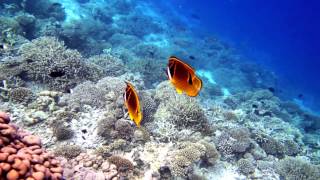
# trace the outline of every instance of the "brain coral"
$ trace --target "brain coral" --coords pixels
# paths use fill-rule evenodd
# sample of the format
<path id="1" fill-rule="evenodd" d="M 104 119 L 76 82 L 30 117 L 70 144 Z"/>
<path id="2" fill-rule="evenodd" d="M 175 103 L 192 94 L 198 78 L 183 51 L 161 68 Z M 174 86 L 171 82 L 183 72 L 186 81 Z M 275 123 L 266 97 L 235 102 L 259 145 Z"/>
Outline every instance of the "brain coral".
<path id="1" fill-rule="evenodd" d="M 55 159 L 53 155 L 45 151 L 41 146 L 41 141 L 39 137 L 30 134 L 19 129 L 15 125 L 9 124 L 10 120 L 8 115 L 0 111 L 0 175 L 0 179 L 16 180 L 19 179 L 33 179 L 37 180 L 46 179 L 62 179 L 62 174 L 63 170 L 58 161 Z"/>
<path id="2" fill-rule="evenodd" d="M 66 91 L 74 86 L 78 83 L 84 80 L 97 80 L 100 75 L 102 74 L 102 70 L 95 65 L 85 62 L 79 52 L 74 50 L 66 49 L 63 42 L 58 41 L 55 37 L 41 37 L 30 42 L 22 45 L 18 51 L 24 61 L 23 62 L 22 67 L 25 71 L 24 74 L 26 75 L 25 79 L 28 80 L 38 81 L 39 82 L 48 85 L 51 89 L 58 90 L 62 90 Z"/>

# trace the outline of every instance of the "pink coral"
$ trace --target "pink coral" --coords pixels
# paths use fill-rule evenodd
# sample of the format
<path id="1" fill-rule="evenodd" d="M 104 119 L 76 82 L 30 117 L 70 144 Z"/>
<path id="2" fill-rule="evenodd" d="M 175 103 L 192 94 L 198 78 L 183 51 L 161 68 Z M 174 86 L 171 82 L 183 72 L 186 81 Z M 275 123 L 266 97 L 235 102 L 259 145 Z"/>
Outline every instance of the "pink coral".
<path id="1" fill-rule="evenodd" d="M 37 180 L 48 179 L 57 180 L 62 179 L 63 170 L 58 160 L 51 154 L 45 151 L 41 146 L 41 141 L 39 137 L 32 135 L 21 130 L 15 126 L 10 124 L 10 118 L 6 113 L 0 112 L 0 179 L 16 180 L 17 179 Z"/>

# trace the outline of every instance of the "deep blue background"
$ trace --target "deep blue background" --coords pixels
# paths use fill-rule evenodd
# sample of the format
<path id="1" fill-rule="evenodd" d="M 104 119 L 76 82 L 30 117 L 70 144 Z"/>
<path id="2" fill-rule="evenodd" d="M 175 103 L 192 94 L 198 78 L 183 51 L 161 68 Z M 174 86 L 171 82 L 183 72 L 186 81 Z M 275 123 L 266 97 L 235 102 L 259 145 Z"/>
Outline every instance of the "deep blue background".
<path id="1" fill-rule="evenodd" d="M 203 30 L 217 35 L 224 40 L 232 44 L 248 57 L 257 62 L 264 65 L 273 71 L 279 76 L 280 84 L 279 88 L 284 92 L 282 95 L 290 98 L 294 98 L 300 93 L 304 94 L 303 100 L 305 104 L 320 112 L 320 109 L 320 36 L 320 1 L 312 0 L 269 0 L 267 1 L 253 0 L 172 0 L 171 3 L 182 16 L 190 17 L 190 22 L 198 21 Z"/>

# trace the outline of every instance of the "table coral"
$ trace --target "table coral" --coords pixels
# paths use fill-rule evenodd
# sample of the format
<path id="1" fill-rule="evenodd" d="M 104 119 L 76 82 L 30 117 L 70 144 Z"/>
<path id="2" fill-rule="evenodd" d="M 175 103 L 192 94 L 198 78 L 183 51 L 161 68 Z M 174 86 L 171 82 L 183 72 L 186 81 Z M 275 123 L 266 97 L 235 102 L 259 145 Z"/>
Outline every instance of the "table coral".
<path id="1" fill-rule="evenodd" d="M 36 136 L 30 134 L 9 123 L 10 123 L 10 118 L 6 113 L 0 112 L 0 162 L 0 178 L 3 179 L 14 180 L 24 178 L 22 179 L 35 180 L 50 179 L 55 180 L 62 179 L 63 170 L 58 160 L 50 153 L 45 151 L 42 147 L 40 138 Z"/>

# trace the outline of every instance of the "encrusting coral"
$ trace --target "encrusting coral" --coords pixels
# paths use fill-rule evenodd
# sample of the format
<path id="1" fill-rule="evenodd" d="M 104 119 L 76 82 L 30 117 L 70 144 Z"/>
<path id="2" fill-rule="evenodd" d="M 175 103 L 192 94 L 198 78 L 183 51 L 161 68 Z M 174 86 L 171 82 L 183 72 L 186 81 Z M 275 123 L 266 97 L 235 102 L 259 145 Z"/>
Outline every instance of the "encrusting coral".
<path id="1" fill-rule="evenodd" d="M 63 170 L 59 163 L 52 154 L 45 151 L 42 147 L 40 138 L 36 136 L 30 134 L 18 128 L 10 123 L 10 118 L 6 113 L 0 112 L 0 161 L 1 159 L 0 168 L 0 175 L 1 179 L 15 180 L 23 178 L 28 180 L 57 179 L 55 180 L 62 179 Z"/>

